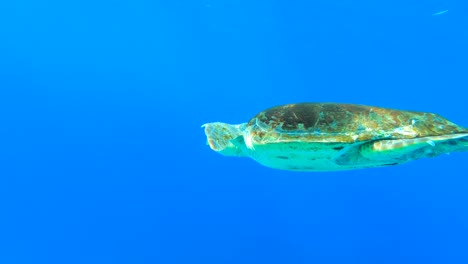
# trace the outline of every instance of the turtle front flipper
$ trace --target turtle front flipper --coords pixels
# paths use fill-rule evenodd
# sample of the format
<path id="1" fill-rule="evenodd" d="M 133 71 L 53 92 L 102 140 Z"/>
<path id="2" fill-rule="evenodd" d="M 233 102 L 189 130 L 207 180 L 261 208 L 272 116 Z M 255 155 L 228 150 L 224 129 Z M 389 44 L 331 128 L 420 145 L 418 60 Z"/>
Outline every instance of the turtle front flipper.
<path id="1" fill-rule="evenodd" d="M 360 149 L 360 155 L 369 160 L 400 163 L 425 157 L 434 157 L 446 153 L 464 151 L 468 151 L 468 133 L 461 133 L 459 134 L 437 136 L 431 136 L 418 138 L 408 139 L 380 140 L 363 144 Z"/>
<path id="2" fill-rule="evenodd" d="M 246 156 L 245 151 L 246 148 L 244 140 L 243 133 L 246 124 L 233 125 L 219 122 L 212 123 L 208 123 L 203 125 L 205 129 L 205 133 L 207 137 L 207 143 L 210 147 L 213 150 L 227 156 Z"/>

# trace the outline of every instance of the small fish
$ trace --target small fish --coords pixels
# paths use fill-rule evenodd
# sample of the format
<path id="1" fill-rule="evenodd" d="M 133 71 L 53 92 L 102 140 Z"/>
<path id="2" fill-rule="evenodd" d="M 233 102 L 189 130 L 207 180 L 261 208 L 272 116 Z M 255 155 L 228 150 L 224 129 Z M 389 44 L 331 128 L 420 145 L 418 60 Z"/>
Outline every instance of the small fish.
<path id="1" fill-rule="evenodd" d="M 434 16 L 443 14 L 449 11 L 447 10 L 443 10 L 445 11 L 442 11 L 432 14 Z"/>

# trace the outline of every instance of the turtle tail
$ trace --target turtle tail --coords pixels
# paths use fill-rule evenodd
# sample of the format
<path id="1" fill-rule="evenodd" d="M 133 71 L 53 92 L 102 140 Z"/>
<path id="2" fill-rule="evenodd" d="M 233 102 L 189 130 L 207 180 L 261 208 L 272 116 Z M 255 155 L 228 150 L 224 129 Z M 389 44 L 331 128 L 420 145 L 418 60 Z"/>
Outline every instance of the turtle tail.
<path id="1" fill-rule="evenodd" d="M 204 127 L 207 138 L 207 143 L 210 147 L 213 150 L 227 156 L 246 156 L 245 151 L 245 144 L 243 134 L 243 130 L 246 124 L 233 125 L 219 122 L 215 122 L 213 123 L 208 123 L 201 126 Z"/>

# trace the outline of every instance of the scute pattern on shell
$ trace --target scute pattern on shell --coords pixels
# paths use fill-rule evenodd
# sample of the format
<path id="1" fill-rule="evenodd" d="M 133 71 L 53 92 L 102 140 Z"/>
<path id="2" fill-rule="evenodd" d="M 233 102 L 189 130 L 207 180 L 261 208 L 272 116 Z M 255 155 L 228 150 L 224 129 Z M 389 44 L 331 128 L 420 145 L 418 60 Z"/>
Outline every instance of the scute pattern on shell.
<path id="1" fill-rule="evenodd" d="M 462 133 L 468 133 L 466 129 L 455 124 L 436 114 L 421 112 L 407 111 L 362 105 L 330 103 L 300 103 L 273 107 L 261 112 L 251 119 L 248 124 L 252 138 L 259 143 L 293 141 L 320 142 L 353 142 L 379 139 L 412 138 Z"/>

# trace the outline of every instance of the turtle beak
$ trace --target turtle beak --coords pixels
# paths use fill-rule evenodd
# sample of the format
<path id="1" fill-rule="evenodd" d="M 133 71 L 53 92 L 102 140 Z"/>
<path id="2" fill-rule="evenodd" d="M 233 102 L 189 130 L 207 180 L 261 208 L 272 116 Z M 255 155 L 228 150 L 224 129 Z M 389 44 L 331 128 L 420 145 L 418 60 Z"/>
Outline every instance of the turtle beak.
<path id="1" fill-rule="evenodd" d="M 242 156 L 242 151 L 237 146 L 233 144 L 233 140 L 242 136 L 242 134 L 237 125 L 232 125 L 224 123 L 218 122 L 208 123 L 202 126 L 205 128 L 205 134 L 207 138 L 207 143 L 211 149 L 224 155 L 231 156 Z"/>

